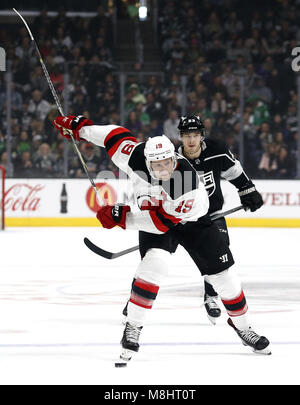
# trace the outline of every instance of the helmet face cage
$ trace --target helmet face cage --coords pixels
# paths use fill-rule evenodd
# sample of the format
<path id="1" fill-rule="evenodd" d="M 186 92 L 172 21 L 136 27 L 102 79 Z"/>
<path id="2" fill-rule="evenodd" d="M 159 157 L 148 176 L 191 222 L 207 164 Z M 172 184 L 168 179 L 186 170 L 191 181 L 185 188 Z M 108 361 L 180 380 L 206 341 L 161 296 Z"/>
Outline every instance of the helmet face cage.
<path id="1" fill-rule="evenodd" d="M 181 136 L 185 133 L 190 132 L 200 132 L 201 135 L 204 139 L 205 135 L 205 127 L 199 116 L 193 115 L 189 115 L 185 116 L 182 116 L 179 123 L 178 128 L 180 132 L 180 136 Z"/>

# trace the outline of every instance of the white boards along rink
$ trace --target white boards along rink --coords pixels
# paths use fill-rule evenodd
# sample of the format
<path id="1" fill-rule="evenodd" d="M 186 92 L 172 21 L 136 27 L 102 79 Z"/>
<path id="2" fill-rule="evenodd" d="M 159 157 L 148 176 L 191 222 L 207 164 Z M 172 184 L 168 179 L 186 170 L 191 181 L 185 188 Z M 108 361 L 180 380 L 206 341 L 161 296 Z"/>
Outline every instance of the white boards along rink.
<path id="1" fill-rule="evenodd" d="M 100 226 L 95 216 L 99 206 L 94 190 L 87 179 L 7 179 L 5 186 L 5 218 L 6 226 Z M 243 227 L 300 227 L 300 180 L 256 180 L 254 182 L 258 191 L 263 195 L 264 206 L 255 213 L 240 211 L 230 215 L 227 219 L 228 226 Z M 125 179 L 119 180 L 96 179 L 95 182 L 102 198 L 109 204 L 122 203 L 131 205 L 133 209 L 137 209 L 131 181 Z M 222 188 L 225 200 L 224 211 L 240 205 L 239 197 L 236 188 L 226 181 L 222 181 Z M 207 178 L 204 183 L 209 194 L 214 192 L 214 178 Z"/>

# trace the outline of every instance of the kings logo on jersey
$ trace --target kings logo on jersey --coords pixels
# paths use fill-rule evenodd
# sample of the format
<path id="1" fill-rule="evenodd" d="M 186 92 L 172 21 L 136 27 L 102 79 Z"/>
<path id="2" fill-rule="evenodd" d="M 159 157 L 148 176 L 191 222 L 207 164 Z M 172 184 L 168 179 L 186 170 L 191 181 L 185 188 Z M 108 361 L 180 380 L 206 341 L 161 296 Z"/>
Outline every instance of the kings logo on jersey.
<path id="1" fill-rule="evenodd" d="M 198 172 L 200 179 L 204 185 L 209 197 L 215 192 L 216 186 L 214 178 L 213 171 L 208 171 L 210 172 L 204 173 Z"/>

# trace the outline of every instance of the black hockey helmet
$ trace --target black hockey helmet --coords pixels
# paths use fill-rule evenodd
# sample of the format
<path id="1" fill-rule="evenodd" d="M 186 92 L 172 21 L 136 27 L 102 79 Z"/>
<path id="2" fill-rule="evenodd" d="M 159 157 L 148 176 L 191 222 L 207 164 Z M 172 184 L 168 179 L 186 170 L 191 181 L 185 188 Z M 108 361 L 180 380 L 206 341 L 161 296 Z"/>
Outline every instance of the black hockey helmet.
<path id="1" fill-rule="evenodd" d="M 200 132 L 203 137 L 205 137 L 205 127 L 202 121 L 199 116 L 191 114 L 191 115 L 182 116 L 179 123 L 178 127 L 178 131 L 179 129 L 181 136 L 183 133 L 190 132 L 196 132 L 194 131 Z"/>

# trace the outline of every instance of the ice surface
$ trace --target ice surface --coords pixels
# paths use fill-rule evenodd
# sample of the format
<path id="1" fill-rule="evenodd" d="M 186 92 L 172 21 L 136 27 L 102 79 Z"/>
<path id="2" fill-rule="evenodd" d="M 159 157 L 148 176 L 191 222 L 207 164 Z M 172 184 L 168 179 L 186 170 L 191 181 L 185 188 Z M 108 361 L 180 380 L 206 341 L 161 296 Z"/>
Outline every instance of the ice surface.
<path id="1" fill-rule="evenodd" d="M 300 258 L 299 251 L 300 229 L 252 228 L 230 228 L 231 247 L 236 261 L 235 268 L 242 280 L 249 307 L 249 315 L 255 330 L 271 339 L 272 356 L 256 355 L 242 345 L 236 334 L 226 323 L 227 317 L 224 308 L 216 326 L 209 324 L 203 304 L 203 279 L 186 252 L 181 248 L 171 257 L 169 275 L 162 285 L 157 299 L 142 333 L 140 351 L 126 369 L 113 368 L 119 353 L 119 344 L 123 329 L 121 312 L 129 294 L 132 278 L 139 260 L 138 252 L 110 261 L 95 255 L 87 249 L 83 242 L 85 235 L 100 246 L 112 251 L 118 251 L 137 244 L 137 235 L 135 231 L 107 230 L 99 228 L 9 228 L 0 235 L 0 384 L 176 384 L 299 384 L 300 342 Z"/>

